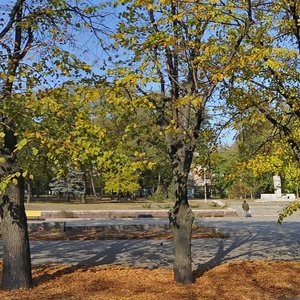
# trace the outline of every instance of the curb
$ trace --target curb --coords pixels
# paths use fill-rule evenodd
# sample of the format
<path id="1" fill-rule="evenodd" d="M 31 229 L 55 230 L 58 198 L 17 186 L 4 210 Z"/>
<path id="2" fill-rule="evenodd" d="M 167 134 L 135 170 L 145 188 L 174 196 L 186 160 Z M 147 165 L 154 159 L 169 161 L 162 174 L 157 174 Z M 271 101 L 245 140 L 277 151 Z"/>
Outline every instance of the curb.
<path id="1" fill-rule="evenodd" d="M 115 218 L 168 218 L 168 210 L 107 210 L 92 210 L 88 211 L 78 210 L 70 210 L 66 211 L 41 211 L 41 217 L 45 219 L 58 218 L 110 218 L 108 219 Z M 227 209 L 201 210 L 193 210 L 194 216 L 197 217 L 237 217 L 238 215 L 237 210 L 229 208 Z"/>

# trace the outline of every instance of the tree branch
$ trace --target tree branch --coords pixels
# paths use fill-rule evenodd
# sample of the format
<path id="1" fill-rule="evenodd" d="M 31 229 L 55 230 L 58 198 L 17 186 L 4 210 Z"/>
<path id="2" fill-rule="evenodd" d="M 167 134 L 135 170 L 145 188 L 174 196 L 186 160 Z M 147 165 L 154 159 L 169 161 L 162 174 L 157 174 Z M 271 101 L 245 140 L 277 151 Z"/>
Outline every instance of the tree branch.
<path id="1" fill-rule="evenodd" d="M 0 39 L 2 39 L 5 35 L 11 28 L 13 24 L 15 21 L 15 17 L 16 15 L 22 7 L 25 1 L 26 0 L 17 0 L 17 1 L 12 10 L 9 16 L 9 19 L 7 24 L 4 28 L 0 33 Z"/>

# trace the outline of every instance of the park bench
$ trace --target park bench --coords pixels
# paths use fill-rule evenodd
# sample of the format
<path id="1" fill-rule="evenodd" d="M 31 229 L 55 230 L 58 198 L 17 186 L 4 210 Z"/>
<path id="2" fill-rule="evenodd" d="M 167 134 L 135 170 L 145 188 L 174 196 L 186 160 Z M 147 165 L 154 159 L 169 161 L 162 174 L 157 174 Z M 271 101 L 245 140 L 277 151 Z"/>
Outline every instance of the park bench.
<path id="1" fill-rule="evenodd" d="M 27 210 L 26 209 L 26 213 L 27 219 L 32 219 L 30 220 L 34 219 L 43 220 L 44 218 L 42 217 L 42 213 L 41 211 Z"/>

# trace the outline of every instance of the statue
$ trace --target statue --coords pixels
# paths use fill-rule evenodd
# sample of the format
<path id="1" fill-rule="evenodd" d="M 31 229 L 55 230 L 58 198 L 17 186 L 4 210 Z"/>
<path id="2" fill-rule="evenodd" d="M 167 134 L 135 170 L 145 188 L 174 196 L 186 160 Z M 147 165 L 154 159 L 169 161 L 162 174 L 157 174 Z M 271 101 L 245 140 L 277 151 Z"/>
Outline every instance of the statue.
<path id="1" fill-rule="evenodd" d="M 275 193 L 278 197 L 281 197 L 282 196 L 281 185 L 281 179 L 279 175 L 274 175 L 273 177 L 273 181 L 274 185 Z"/>

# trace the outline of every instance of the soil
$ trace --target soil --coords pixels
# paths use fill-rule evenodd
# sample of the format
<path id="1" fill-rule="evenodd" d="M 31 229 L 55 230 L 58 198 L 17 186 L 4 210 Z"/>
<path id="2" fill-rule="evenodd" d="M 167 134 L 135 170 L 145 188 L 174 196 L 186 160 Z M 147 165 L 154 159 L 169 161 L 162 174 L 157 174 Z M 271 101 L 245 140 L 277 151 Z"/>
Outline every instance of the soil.
<path id="1" fill-rule="evenodd" d="M 77 230 L 70 230 L 63 232 L 55 229 L 51 230 L 43 230 L 32 232 L 29 234 L 31 240 L 117 240 L 140 239 L 144 239 L 167 240 L 172 238 L 172 233 L 170 229 L 156 228 L 153 228 L 145 230 L 124 230 L 120 231 L 116 230 L 93 229 L 83 230 L 75 229 Z M 223 233 L 215 230 L 215 229 L 207 227 L 194 225 L 193 227 L 192 236 L 193 239 L 208 238 L 223 238 L 227 236 Z"/>
<path id="2" fill-rule="evenodd" d="M 273 261 L 239 261 L 223 264 L 215 267 L 196 279 L 195 284 L 184 285 L 174 283 L 172 270 L 166 269 L 157 269 L 153 270 L 138 268 L 129 268 L 125 266 L 98 266 L 94 267 L 59 265 L 33 267 L 34 289 L 10 291 L 0 291 L 0 299 L 7 300 L 50 300 L 57 299 L 66 300 L 70 299 L 77 300 L 107 299 L 114 300 L 154 300 L 183 299 L 200 300 L 236 300 L 299 299 L 300 295 L 300 262 L 286 261 Z"/>

